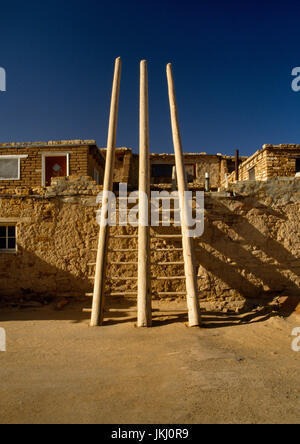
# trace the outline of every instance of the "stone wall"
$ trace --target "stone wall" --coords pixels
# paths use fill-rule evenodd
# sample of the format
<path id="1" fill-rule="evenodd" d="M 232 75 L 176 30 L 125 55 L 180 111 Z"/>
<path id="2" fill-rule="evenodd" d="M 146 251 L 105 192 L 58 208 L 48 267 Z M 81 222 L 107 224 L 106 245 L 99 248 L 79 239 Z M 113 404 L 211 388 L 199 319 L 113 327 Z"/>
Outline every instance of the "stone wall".
<path id="1" fill-rule="evenodd" d="M 262 182 L 232 184 L 227 192 L 205 194 L 205 230 L 203 236 L 195 240 L 198 278 L 201 303 L 203 307 L 218 309 L 239 309 L 247 305 L 271 300 L 277 296 L 300 296 L 300 231 L 299 222 L 300 200 L 300 178 Z M 16 254 L 0 253 L 0 297 L 10 299 L 37 296 L 43 298 L 61 296 L 75 298 L 81 298 L 92 289 L 92 281 L 88 279 L 92 272 L 89 263 L 95 261 L 98 231 L 98 226 L 95 219 L 96 197 L 101 188 L 88 178 L 69 177 L 52 180 L 52 187 L 15 190 L 13 195 L 10 189 L 0 188 L 0 225 L 10 220 L 17 224 L 17 234 L 18 250 Z M 117 276 L 137 276 L 137 265 L 123 266 L 111 264 L 112 261 L 137 261 L 136 239 L 125 239 L 121 248 L 130 248 L 131 252 L 109 256 L 107 289 L 113 292 L 136 289 L 136 281 L 115 281 L 110 278 Z M 151 262 L 182 261 L 181 252 L 176 250 L 169 254 L 157 250 L 158 246 L 181 247 L 181 239 L 167 240 L 154 239 Z M 152 281 L 153 297 L 159 298 L 159 292 L 170 291 L 181 292 L 185 289 L 184 280 L 154 280 Z M 182 265 L 162 268 L 158 265 L 153 265 L 152 276 L 183 275 Z M 178 227 L 151 227 L 151 234 L 181 232 Z M 111 227 L 112 233 L 126 234 L 135 232 L 135 227 Z M 120 240 L 115 238 L 111 242 L 112 247 L 120 247 Z"/>
<path id="2" fill-rule="evenodd" d="M 259 181 L 271 179 L 275 177 L 295 177 L 296 171 L 296 158 L 300 156 L 300 145 L 289 144 L 273 145 L 264 144 L 262 148 L 255 153 L 249 158 L 242 162 L 239 168 L 239 181 L 255 180 Z M 234 172 L 228 176 L 228 182 L 231 183 L 235 182 L 235 174 Z M 226 186 L 226 181 L 222 179 L 222 186 Z"/>

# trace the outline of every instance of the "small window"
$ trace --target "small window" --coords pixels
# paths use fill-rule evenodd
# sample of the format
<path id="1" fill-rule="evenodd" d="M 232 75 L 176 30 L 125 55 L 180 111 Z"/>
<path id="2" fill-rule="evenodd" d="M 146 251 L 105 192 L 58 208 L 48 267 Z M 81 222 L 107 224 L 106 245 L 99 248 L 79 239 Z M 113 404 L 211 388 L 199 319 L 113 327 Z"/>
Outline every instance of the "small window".
<path id="1" fill-rule="evenodd" d="M 172 178 L 172 171 L 173 167 L 172 165 L 164 164 L 153 164 L 152 167 L 152 177 L 165 177 Z"/>
<path id="2" fill-rule="evenodd" d="M 300 157 L 298 158 L 296 158 L 296 173 L 300 173 Z"/>
<path id="3" fill-rule="evenodd" d="M 255 171 L 255 167 L 254 167 L 250 169 L 248 173 L 249 175 L 249 179 L 250 181 L 254 181 L 256 180 Z"/>
<path id="4" fill-rule="evenodd" d="M 20 178 L 20 158 L 16 157 L 17 158 L 9 158 L 0 156 L 0 180 L 19 180 Z"/>
<path id="5" fill-rule="evenodd" d="M 195 177 L 195 168 L 194 164 L 185 164 L 186 175 L 188 183 L 189 182 L 193 182 Z"/>
<path id="6" fill-rule="evenodd" d="M 94 179 L 97 185 L 101 184 L 100 183 L 100 174 L 98 170 L 96 169 L 94 169 Z"/>
<path id="7" fill-rule="evenodd" d="M 15 225 L 11 225 L 5 226 L 1 225 L 0 228 L 0 252 L 15 252 L 17 244 L 16 243 L 16 227 Z"/>

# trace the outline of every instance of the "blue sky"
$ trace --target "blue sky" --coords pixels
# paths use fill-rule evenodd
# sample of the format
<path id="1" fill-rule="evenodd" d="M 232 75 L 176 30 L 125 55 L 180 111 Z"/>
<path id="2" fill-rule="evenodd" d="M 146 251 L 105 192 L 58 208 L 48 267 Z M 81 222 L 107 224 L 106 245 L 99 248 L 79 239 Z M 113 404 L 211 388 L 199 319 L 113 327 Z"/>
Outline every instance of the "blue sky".
<path id="1" fill-rule="evenodd" d="M 300 143 L 300 94 L 291 90 L 292 68 L 300 65 L 299 28 L 300 1 L 270 2 L 214 1 L 120 1 L 83 0 L 63 1 L 14 1 L 0 3 L 0 66 L 7 71 L 7 92 L 0 92 L 0 142 L 11 142 L 70 139 L 96 139 L 98 146 L 105 146 L 106 142 L 114 59 L 120 55 L 123 62 L 117 144 L 138 150 L 139 60 L 147 59 L 149 72 L 150 152 L 173 152 L 165 70 L 167 63 L 172 61 L 184 151 L 233 154 L 235 149 L 248 156 L 265 143 Z"/>

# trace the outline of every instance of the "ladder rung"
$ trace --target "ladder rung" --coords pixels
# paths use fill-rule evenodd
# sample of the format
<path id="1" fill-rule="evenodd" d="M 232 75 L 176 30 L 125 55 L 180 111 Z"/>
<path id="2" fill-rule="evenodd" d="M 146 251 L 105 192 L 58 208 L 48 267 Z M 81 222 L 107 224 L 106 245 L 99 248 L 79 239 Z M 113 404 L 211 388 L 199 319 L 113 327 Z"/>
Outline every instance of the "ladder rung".
<path id="1" fill-rule="evenodd" d="M 116 238 L 138 238 L 138 235 L 112 235 L 109 237 Z"/>
<path id="2" fill-rule="evenodd" d="M 184 279 L 187 277 L 183 276 L 152 276 L 151 279 L 164 280 L 171 280 Z"/>
<path id="3" fill-rule="evenodd" d="M 162 295 L 186 295 L 186 292 L 158 292 L 155 294 Z"/>
<path id="4" fill-rule="evenodd" d="M 117 265 L 135 265 L 139 263 L 137 262 L 110 262 L 110 264 Z"/>
<path id="5" fill-rule="evenodd" d="M 168 235 L 158 235 L 150 236 L 153 238 L 182 238 L 182 235 L 180 234 L 170 234 Z"/>
<path id="6" fill-rule="evenodd" d="M 89 276 L 88 279 L 91 280 L 95 279 L 95 277 L 93 276 Z"/>
<path id="7" fill-rule="evenodd" d="M 132 211 L 133 211 L 134 215 L 136 213 L 138 213 L 139 209 L 135 207 L 130 208 L 124 207 L 126 208 L 115 207 L 117 208 L 111 209 L 112 214 L 113 213 L 119 213 L 123 212 L 124 213 L 128 213 Z M 131 205 L 131 203 L 128 204 Z"/>
<path id="8" fill-rule="evenodd" d="M 182 248 L 154 248 L 150 250 L 153 251 L 170 251 L 168 252 L 177 251 L 181 251 L 184 249 Z"/>
<path id="9" fill-rule="evenodd" d="M 158 196 L 151 199 L 152 201 L 156 202 L 160 200 L 168 199 L 172 201 L 179 201 L 179 194 L 177 198 L 176 196 L 174 200 L 174 196 L 173 198 L 168 196 Z"/>
<path id="10" fill-rule="evenodd" d="M 180 209 L 175 208 L 177 209 L 172 208 L 168 209 L 160 207 L 154 209 L 152 209 L 152 213 L 158 213 L 171 212 L 169 213 L 176 211 L 180 212 Z"/>
<path id="11" fill-rule="evenodd" d="M 138 251 L 138 249 L 108 249 L 108 252 L 125 252 L 134 251 Z"/>
<path id="12" fill-rule="evenodd" d="M 85 296 L 88 297 L 93 297 L 93 293 L 85 293 Z"/>
<path id="13" fill-rule="evenodd" d="M 184 264 L 184 261 L 181 261 L 177 262 L 151 262 L 151 265 L 180 265 Z"/>
<path id="14" fill-rule="evenodd" d="M 107 277 L 107 279 L 112 280 L 136 280 L 139 278 L 137 277 Z"/>
<path id="15" fill-rule="evenodd" d="M 93 266 L 97 264 L 95 263 L 89 263 L 86 265 L 91 266 Z"/>
<path id="16" fill-rule="evenodd" d="M 111 296 L 116 296 L 131 295 L 137 295 L 137 291 L 133 292 L 128 292 L 124 291 L 126 292 L 119 292 L 105 293 Z"/>
<path id="17" fill-rule="evenodd" d="M 92 309 L 90 308 L 84 308 L 83 307 L 82 312 L 91 313 L 92 311 Z"/>

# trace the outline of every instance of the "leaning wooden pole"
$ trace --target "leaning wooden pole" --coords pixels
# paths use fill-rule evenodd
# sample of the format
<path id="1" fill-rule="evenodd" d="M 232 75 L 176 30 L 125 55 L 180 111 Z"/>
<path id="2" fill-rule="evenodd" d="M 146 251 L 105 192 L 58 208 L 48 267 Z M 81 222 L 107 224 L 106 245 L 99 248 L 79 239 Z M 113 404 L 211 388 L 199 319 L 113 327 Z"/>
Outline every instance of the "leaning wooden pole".
<path id="1" fill-rule="evenodd" d="M 152 323 L 151 296 L 150 283 L 150 229 L 149 225 L 150 191 L 150 171 L 149 148 L 149 127 L 148 104 L 148 82 L 147 63 L 144 59 L 140 64 L 140 106 L 139 141 L 139 216 L 138 239 L 138 299 L 137 303 L 138 309 L 138 318 L 137 323 L 138 327 L 150 327 Z"/>
<path id="2" fill-rule="evenodd" d="M 181 212 L 181 220 L 182 240 L 185 272 L 188 314 L 190 327 L 199 326 L 201 322 L 200 309 L 198 296 L 197 281 L 195 271 L 193 244 L 193 240 L 189 235 L 189 228 L 187 224 L 187 209 L 185 205 L 185 193 L 188 189 L 184 164 L 184 159 L 181 140 L 178 117 L 172 68 L 171 64 L 167 64 L 167 75 L 169 99 L 170 106 L 171 122 L 173 139 L 178 188 Z"/>
<path id="3" fill-rule="evenodd" d="M 120 57 L 115 60 L 114 78 L 113 82 L 111 102 L 109 123 L 107 144 L 105 168 L 103 187 L 102 209 L 104 208 L 108 209 L 108 196 L 104 194 L 112 191 L 113 181 L 113 176 L 116 140 L 117 124 L 118 108 L 120 84 L 121 68 L 121 59 Z M 107 248 L 109 229 L 109 224 L 104 222 L 107 218 L 108 214 L 107 211 L 101 211 L 101 221 L 99 234 L 94 286 L 92 310 L 91 321 L 90 326 L 98 326 L 102 325 L 105 299 L 105 279 L 107 252 Z"/>

